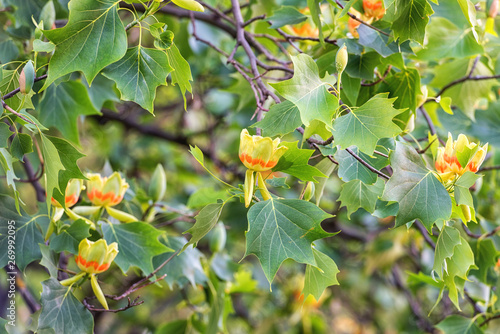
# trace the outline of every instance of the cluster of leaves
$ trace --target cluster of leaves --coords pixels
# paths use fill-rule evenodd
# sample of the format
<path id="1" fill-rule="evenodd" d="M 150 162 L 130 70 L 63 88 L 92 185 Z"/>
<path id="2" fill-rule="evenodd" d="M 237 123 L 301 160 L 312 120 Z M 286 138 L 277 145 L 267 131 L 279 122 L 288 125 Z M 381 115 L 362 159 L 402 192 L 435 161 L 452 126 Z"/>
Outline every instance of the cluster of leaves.
<path id="1" fill-rule="evenodd" d="M 364 257 L 367 272 L 390 269 L 396 290 L 403 290 L 420 328 L 430 331 L 433 327 L 426 314 L 434 310 L 436 327 L 446 333 L 480 333 L 499 316 L 497 250 L 499 225 L 496 165 L 499 160 L 498 109 L 500 23 L 490 11 L 496 0 L 472 1 L 385 0 L 386 14 L 374 23 L 363 22 L 357 27 L 358 39 L 348 33 L 348 17 L 364 12 L 363 1 L 252 1 L 244 6 L 236 1 L 211 1 L 177 0 L 170 4 L 158 2 L 96 0 L 26 1 L 0 0 L 0 43 L 2 115 L 0 126 L 0 160 L 7 186 L 0 198 L 0 266 L 7 266 L 7 222 L 16 221 L 16 264 L 22 276 L 32 267 L 43 266 L 47 272 L 29 330 L 92 333 L 97 312 L 87 285 L 79 289 L 63 287 L 58 281 L 68 276 L 81 239 L 116 241 L 120 250 L 113 267 L 100 277 L 117 313 L 138 305 L 135 301 L 123 306 L 120 300 L 151 283 L 166 284 L 172 291 L 169 301 L 190 312 L 158 320 L 158 324 L 142 324 L 158 333 L 181 332 L 215 333 L 228 330 L 230 320 L 245 330 L 279 331 L 294 328 L 298 316 L 305 332 L 324 331 L 325 321 L 313 313 L 335 292 L 381 299 L 346 274 L 337 280 L 337 275 L 352 270 L 351 255 Z M 69 179 L 87 179 L 76 162 L 90 170 L 105 159 L 124 171 L 132 185 L 119 208 L 138 220 L 124 224 L 100 210 L 81 218 L 66 212 L 53 235 L 47 234 L 53 219 L 52 197 L 64 207 L 64 196 Z M 251 208 L 245 212 L 236 138 L 243 127 L 255 128 L 263 136 L 280 137 L 287 150 L 265 179 L 273 198 L 266 200 L 255 194 Z M 439 141 L 449 133 L 464 133 L 492 146 L 485 162 L 487 174 L 484 178 L 469 172 L 459 176 L 451 186 L 442 183 L 434 167 Z M 159 198 L 144 189 L 158 187 L 154 178 L 145 182 L 141 173 L 155 165 L 147 155 L 155 155 L 173 176 L 168 194 Z M 164 147 L 152 140 L 131 137 L 103 124 L 114 119 L 145 135 L 169 141 L 182 148 Z M 41 204 L 36 208 L 18 177 L 23 166 Z M 24 82 L 30 62 L 34 64 L 35 78 L 26 91 Z M 141 124 L 149 116 L 138 110 L 156 111 L 158 121 Z M 148 297 L 162 299 L 168 289 L 151 286 L 156 292 Z M 299 311 L 268 306 L 285 304 L 288 297 Z M 247 310 L 241 305 L 262 302 L 263 310 Z M 147 278 L 143 286 L 126 279 L 127 275 Z M 461 314 L 449 316 L 448 298 L 452 303 Z M 399 265 L 408 270 L 406 283 L 401 281 Z M 461 205 L 471 209 L 473 220 L 461 211 Z M 199 85 L 191 98 L 193 74 Z M 240 73 L 231 84 L 228 74 L 235 70 Z M 277 322 L 294 312 L 286 326 Z M 252 317 L 257 313 L 265 325 L 259 326 Z M 349 306 L 356 310 L 356 298 L 349 298 Z M 84 207 L 89 204 L 84 195 L 78 205 Z M 356 240 L 344 248 L 344 238 Z M 214 178 L 205 179 L 201 167 Z M 191 18 L 190 26 L 179 17 Z M 344 49 L 348 57 L 336 57 Z M 236 323 L 231 314 L 245 321 Z M 261 264 L 252 264 L 252 254 Z M 273 293 L 264 293 L 271 284 Z M 272 71 L 283 75 L 267 76 Z M 395 228 L 388 232 L 387 222 Z M 189 241 L 181 233 L 191 234 Z"/>

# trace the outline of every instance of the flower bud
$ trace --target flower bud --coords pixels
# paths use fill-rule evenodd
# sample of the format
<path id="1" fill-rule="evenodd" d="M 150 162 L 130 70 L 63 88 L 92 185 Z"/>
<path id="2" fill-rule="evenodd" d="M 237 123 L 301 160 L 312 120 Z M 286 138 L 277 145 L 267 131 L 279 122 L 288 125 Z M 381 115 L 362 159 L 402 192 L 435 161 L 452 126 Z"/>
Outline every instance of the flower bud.
<path id="1" fill-rule="evenodd" d="M 103 238 L 95 242 L 90 241 L 86 238 L 81 241 L 79 245 L 79 252 L 75 260 L 79 268 L 83 271 L 90 274 L 97 274 L 106 271 L 117 255 L 118 253 L 118 246 L 116 242 L 112 242 L 109 246 Z"/>
<path id="2" fill-rule="evenodd" d="M 421 94 L 418 94 L 417 97 L 417 108 L 423 105 L 427 99 L 428 95 L 428 91 L 427 86 L 423 85 L 425 86 L 421 86 Z"/>
<path id="3" fill-rule="evenodd" d="M 239 158 L 246 167 L 251 170 L 260 172 L 269 170 L 275 167 L 281 157 L 288 148 L 285 146 L 278 147 L 280 144 L 280 138 L 273 140 L 269 137 L 254 136 L 250 136 L 247 130 L 243 129 L 240 136 Z"/>
<path id="4" fill-rule="evenodd" d="M 376 19 L 380 19 L 384 16 L 385 12 L 385 10 L 384 5 L 382 0 L 363 0 L 363 6 L 364 12 L 367 17 L 371 17 Z"/>
<path id="5" fill-rule="evenodd" d="M 224 249 L 226 241 L 227 234 L 226 233 L 226 229 L 223 223 L 219 222 L 213 229 L 211 233 L 209 243 L 210 249 L 213 253 L 218 252 L 219 252 Z"/>
<path id="6" fill-rule="evenodd" d="M 470 207 L 464 204 L 461 204 L 460 207 L 465 219 L 465 221 L 464 223 L 471 221 L 472 217 Z"/>
<path id="7" fill-rule="evenodd" d="M 90 173 L 86 176 L 90 179 L 87 182 L 87 195 L 90 201 L 96 206 L 100 206 L 109 207 L 117 205 L 121 202 L 126 191 L 129 187 L 128 183 L 121 177 L 119 173 L 115 172 L 109 177 L 103 177 L 99 174 Z"/>
<path id="8" fill-rule="evenodd" d="M 148 192 L 150 197 L 156 202 L 160 200 L 164 197 L 166 191 L 167 185 L 166 175 L 163 166 L 160 164 L 158 164 L 152 176 Z"/>
<path id="9" fill-rule="evenodd" d="M 30 59 L 24 67 L 19 77 L 19 84 L 20 92 L 23 94 L 28 94 L 31 90 L 33 86 L 35 77 L 35 72 L 34 68 L 33 63 Z"/>
<path id="10" fill-rule="evenodd" d="M 315 186 L 313 182 L 309 181 L 306 186 L 304 192 L 303 200 L 310 201 L 314 194 L 315 190 Z"/>
<path id="11" fill-rule="evenodd" d="M 195 11 L 204 12 L 204 7 L 199 3 L 194 0 L 172 0 L 173 3 L 180 7 L 188 10 Z"/>
<path id="12" fill-rule="evenodd" d="M 65 193 L 65 208 L 69 208 L 73 206 L 77 203 L 80 196 L 81 190 L 85 189 L 85 186 L 83 184 L 83 180 L 77 179 L 71 179 L 68 183 Z M 57 202 L 53 197 L 51 200 L 51 204 L 55 207 L 62 207 L 59 202 Z"/>
<path id="13" fill-rule="evenodd" d="M 348 55 L 347 48 L 344 44 L 338 51 L 336 55 L 336 67 L 339 77 L 345 69 L 348 62 Z"/>
<path id="14" fill-rule="evenodd" d="M 500 0 L 493 0 L 493 1 L 490 6 L 488 14 L 488 17 L 493 18 L 494 18 L 497 16 L 499 7 L 500 5 Z"/>

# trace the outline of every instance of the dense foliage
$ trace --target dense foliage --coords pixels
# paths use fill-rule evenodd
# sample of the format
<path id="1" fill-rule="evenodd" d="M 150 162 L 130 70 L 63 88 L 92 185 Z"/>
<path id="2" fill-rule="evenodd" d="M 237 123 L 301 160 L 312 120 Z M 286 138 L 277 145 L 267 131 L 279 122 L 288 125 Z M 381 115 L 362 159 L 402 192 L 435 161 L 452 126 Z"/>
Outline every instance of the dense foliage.
<path id="1" fill-rule="evenodd" d="M 2 103 L 0 129 L 0 268 L 0 332 L 17 333 L 298 333 L 497 333 L 500 327 L 500 260 L 499 177 L 500 161 L 500 25 L 498 0 L 257 0 L 155 1 L 127 0 L 0 0 L 0 94 Z M 7 308 L 15 302 L 15 313 Z"/>

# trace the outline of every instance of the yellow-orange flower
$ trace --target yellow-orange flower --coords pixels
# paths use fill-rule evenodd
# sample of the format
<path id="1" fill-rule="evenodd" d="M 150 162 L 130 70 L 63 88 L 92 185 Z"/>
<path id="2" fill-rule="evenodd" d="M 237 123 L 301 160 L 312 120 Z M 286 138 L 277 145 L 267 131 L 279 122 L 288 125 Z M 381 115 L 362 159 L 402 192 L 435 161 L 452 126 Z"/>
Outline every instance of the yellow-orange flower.
<path id="1" fill-rule="evenodd" d="M 243 129 L 240 136 L 239 158 L 248 169 L 259 172 L 267 171 L 275 167 L 281 157 L 288 148 L 285 146 L 280 146 L 280 138 L 273 140 L 269 137 L 255 136 L 251 136 L 246 129 Z"/>
<path id="2" fill-rule="evenodd" d="M 488 143 L 481 147 L 477 143 L 469 142 L 466 136 L 462 134 L 459 135 L 457 140 L 453 141 L 452 135 L 449 133 L 446 145 L 447 146 L 438 148 L 435 164 L 436 169 L 443 182 L 445 183 L 452 180 L 468 171 L 476 173 L 484 160 L 488 149 Z"/>
<path id="3" fill-rule="evenodd" d="M 89 199 L 95 206 L 106 207 L 111 207 L 119 204 L 122 200 L 125 193 L 129 186 L 125 179 L 122 179 L 119 173 L 115 172 L 109 177 L 103 177 L 99 174 L 91 173 L 87 174 L 88 179 L 87 184 L 87 195 Z"/>
<path id="4" fill-rule="evenodd" d="M 73 179 L 68 182 L 65 193 L 65 204 L 66 208 L 69 208 L 73 206 L 77 203 L 82 189 L 86 189 L 83 185 L 83 180 L 77 179 Z M 51 198 L 51 204 L 55 207 L 60 208 L 62 207 L 60 203 L 58 202 L 53 198 Z"/>
<path id="5" fill-rule="evenodd" d="M 384 16 L 385 12 L 385 10 L 384 5 L 382 0 L 363 0 L 363 6 L 364 12 L 367 17 L 372 17 L 376 19 L 380 19 Z"/>
<path id="6" fill-rule="evenodd" d="M 299 36 L 304 37 L 312 37 L 317 38 L 319 35 L 319 29 L 312 26 L 310 20 L 306 20 L 308 21 L 295 25 L 293 25 L 292 28 L 293 32 Z M 307 7 L 300 10 L 299 10 L 302 14 L 306 15 L 310 15 L 310 9 Z"/>
<path id="7" fill-rule="evenodd" d="M 89 241 L 88 239 L 83 239 L 79 245 L 79 252 L 75 259 L 76 263 L 81 270 L 89 274 L 97 274 L 106 271 L 117 255 L 118 253 L 118 246 L 116 242 L 112 242 L 109 246 L 104 239 L 101 239 L 96 242 Z"/>
<path id="8" fill-rule="evenodd" d="M 349 17 L 348 24 L 348 28 L 350 32 L 355 38 L 359 38 L 359 34 L 357 31 L 357 29 L 361 23 L 359 21 L 352 19 L 354 18 Z"/>

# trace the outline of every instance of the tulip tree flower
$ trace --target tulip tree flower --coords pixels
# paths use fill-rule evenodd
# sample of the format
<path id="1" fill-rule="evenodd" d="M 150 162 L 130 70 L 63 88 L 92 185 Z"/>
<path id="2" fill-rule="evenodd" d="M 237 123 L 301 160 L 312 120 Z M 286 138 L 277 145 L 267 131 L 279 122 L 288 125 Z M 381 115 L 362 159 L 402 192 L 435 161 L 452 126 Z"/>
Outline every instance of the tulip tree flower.
<path id="1" fill-rule="evenodd" d="M 76 256 L 75 261 L 81 271 L 79 274 L 60 282 L 63 286 L 70 286 L 74 284 L 84 277 L 90 277 L 92 288 L 97 298 L 105 309 L 109 309 L 106 299 L 97 281 L 96 274 L 102 273 L 108 269 L 118 253 L 118 246 L 116 242 L 112 242 L 109 246 L 103 238 L 95 242 L 90 241 L 86 238 L 80 242 L 78 255 Z"/>
<path id="2" fill-rule="evenodd" d="M 280 146 L 280 138 L 273 140 L 269 137 L 256 136 L 251 136 L 247 130 L 243 129 L 240 136 L 239 158 L 248 169 L 246 173 L 244 189 L 245 189 L 245 206 L 248 207 L 250 205 L 255 183 L 254 173 L 256 173 L 258 186 L 264 200 L 270 199 L 271 197 L 268 191 L 261 173 L 269 170 L 276 166 L 279 160 L 288 148 L 285 146 Z"/>
<path id="3" fill-rule="evenodd" d="M 435 165 L 437 171 L 436 176 L 454 197 L 453 191 L 455 182 L 464 174 L 468 172 L 476 173 L 483 162 L 486 156 L 488 144 L 483 145 L 482 147 L 475 143 L 469 141 L 465 135 L 460 134 L 455 142 L 449 132 L 447 142 L 445 147 L 438 148 Z M 463 203 L 460 207 L 462 211 L 463 217 L 467 222 L 475 219 L 471 212 L 471 208 Z"/>
<path id="4" fill-rule="evenodd" d="M 385 11 L 384 5 L 382 0 L 363 0 L 363 8 L 364 12 L 367 17 L 372 17 L 378 20 L 384 17 Z"/>
<path id="5" fill-rule="evenodd" d="M 122 178 L 119 173 L 115 172 L 109 177 L 103 177 L 99 174 L 95 173 L 87 173 L 87 197 L 94 206 L 81 206 L 74 209 L 73 211 L 76 217 L 80 217 L 79 214 L 88 215 L 95 214 L 103 208 L 106 210 L 109 215 L 123 222 L 134 222 L 138 220 L 137 218 L 125 212 L 112 208 L 121 202 L 129 186 L 125 179 Z"/>

